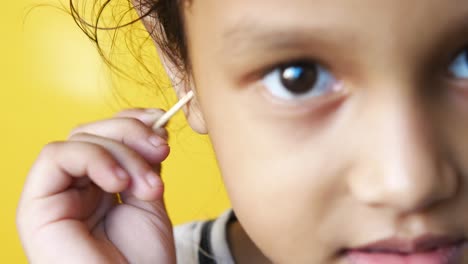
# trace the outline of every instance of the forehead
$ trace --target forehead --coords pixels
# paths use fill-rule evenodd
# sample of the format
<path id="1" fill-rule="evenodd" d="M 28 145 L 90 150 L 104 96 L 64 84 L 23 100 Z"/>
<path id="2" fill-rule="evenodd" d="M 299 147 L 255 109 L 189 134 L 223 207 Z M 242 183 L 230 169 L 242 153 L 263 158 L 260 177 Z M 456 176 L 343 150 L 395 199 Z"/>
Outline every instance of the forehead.
<path id="1" fill-rule="evenodd" d="M 404 0 L 305 0 L 225 0 L 221 1 L 217 0 L 201 0 L 196 1 L 190 1 L 190 6 L 201 9 L 204 13 L 219 14 L 224 20 L 240 16 L 245 17 L 252 15 L 257 16 L 270 14 L 269 18 L 281 18 L 281 16 L 294 15 L 298 18 L 314 19 L 315 18 L 328 19 L 327 15 L 341 15 L 343 18 L 350 17 L 356 18 L 365 15 L 365 17 L 379 17 L 383 14 L 398 14 L 400 18 L 403 16 L 408 18 L 424 14 L 427 16 L 437 17 L 444 14 L 450 15 L 460 13 L 463 9 L 467 11 L 468 3 L 466 0 L 414 0 L 410 1 Z M 338 17 L 332 17 L 333 20 Z"/>
<path id="2" fill-rule="evenodd" d="M 191 2 L 187 12 L 188 20 L 195 19 L 194 26 L 199 25 L 212 33 L 216 32 L 225 36 L 238 31 L 265 25 L 285 28 L 289 27 L 316 28 L 333 28 L 356 29 L 361 32 L 383 32 L 387 34 L 393 34 L 392 30 L 403 28 L 414 34 L 421 34 L 425 30 L 434 31 L 445 27 L 449 24 L 467 20 L 468 14 L 468 1 L 463 0 L 358 0 L 252 0 L 199 0 Z"/>

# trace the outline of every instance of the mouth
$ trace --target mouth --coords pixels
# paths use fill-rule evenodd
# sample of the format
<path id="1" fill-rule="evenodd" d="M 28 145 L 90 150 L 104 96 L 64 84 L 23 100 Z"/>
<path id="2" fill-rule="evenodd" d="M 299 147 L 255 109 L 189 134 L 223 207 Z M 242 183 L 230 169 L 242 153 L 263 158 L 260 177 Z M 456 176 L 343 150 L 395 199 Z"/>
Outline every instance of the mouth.
<path id="1" fill-rule="evenodd" d="M 457 238 L 426 235 L 412 240 L 406 240 L 395 238 L 387 239 L 356 248 L 352 248 L 344 250 L 344 255 L 350 264 L 460 264 L 463 248 L 468 245 L 466 238 Z"/>

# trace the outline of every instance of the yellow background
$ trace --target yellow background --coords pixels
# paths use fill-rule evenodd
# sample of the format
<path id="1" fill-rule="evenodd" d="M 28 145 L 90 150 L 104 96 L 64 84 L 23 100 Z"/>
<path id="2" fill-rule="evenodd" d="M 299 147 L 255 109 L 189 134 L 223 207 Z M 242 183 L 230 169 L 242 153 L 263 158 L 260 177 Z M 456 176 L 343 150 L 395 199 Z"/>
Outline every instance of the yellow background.
<path id="1" fill-rule="evenodd" d="M 111 84 L 106 66 L 102 61 L 93 45 L 74 23 L 70 15 L 50 7 L 30 8 L 36 4 L 45 3 L 29 0 L 2 1 L 0 20 L 1 35 L 0 84 L 1 135 L 0 154 L 0 201 L 2 206 L 0 216 L 0 263 L 26 263 L 17 234 L 14 220 L 17 202 L 26 176 L 39 151 L 47 142 L 65 139 L 69 131 L 78 124 L 108 117 L 120 109 L 131 106 L 146 107 L 161 107 L 165 108 L 176 100 L 170 90 L 165 90 L 165 94 L 169 99 L 168 105 L 156 94 L 151 92 L 151 87 L 141 87 L 131 80 L 115 77 Z M 209 141 L 207 137 L 194 134 L 184 123 L 183 115 L 179 114 L 169 128 L 170 134 L 171 155 L 163 166 L 163 178 L 166 184 L 166 199 L 169 213 L 175 224 L 197 219 L 214 217 L 230 206 L 222 184 Z M 119 93 L 130 102 L 128 104 L 116 99 L 112 92 L 116 83 L 119 87 Z M 58 7 L 59 0 L 45 2 Z M 153 57 L 154 64 L 158 66 L 157 57 Z"/>

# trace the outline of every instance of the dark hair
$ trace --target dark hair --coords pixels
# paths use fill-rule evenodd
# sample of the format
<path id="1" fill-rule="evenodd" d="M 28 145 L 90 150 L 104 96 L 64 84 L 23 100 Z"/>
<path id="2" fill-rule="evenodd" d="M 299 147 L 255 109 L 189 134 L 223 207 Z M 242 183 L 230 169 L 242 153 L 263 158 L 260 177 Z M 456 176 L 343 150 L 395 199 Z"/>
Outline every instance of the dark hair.
<path id="1" fill-rule="evenodd" d="M 190 71 L 190 65 L 187 53 L 186 38 L 184 30 L 184 24 L 182 10 L 182 4 L 190 0 L 92 0 L 93 4 L 91 9 L 87 3 L 91 0 L 69 0 L 69 10 L 75 22 L 87 36 L 96 46 L 100 55 L 108 66 L 120 74 L 133 79 L 134 76 L 130 76 L 118 66 L 110 60 L 111 55 L 106 55 L 105 48 L 101 42 L 100 33 L 107 32 L 113 32 L 112 39 L 111 49 L 115 48 L 117 31 L 128 27 L 143 19 L 149 19 L 154 22 L 152 28 L 147 28 L 144 33 L 146 36 L 144 41 L 152 38 L 157 45 L 158 48 L 176 69 L 170 69 L 179 74 L 176 76 L 180 79 L 185 78 Z M 134 41 L 127 40 L 136 32 L 130 32 L 133 34 L 126 34 L 125 44 L 135 59 L 137 59 L 143 68 L 152 75 L 156 75 L 143 63 L 140 44 L 133 51 L 131 45 Z M 109 11 L 112 19 L 109 24 L 105 17 Z M 124 11 L 118 11 L 124 8 Z M 135 11 L 138 10 L 137 16 Z"/>

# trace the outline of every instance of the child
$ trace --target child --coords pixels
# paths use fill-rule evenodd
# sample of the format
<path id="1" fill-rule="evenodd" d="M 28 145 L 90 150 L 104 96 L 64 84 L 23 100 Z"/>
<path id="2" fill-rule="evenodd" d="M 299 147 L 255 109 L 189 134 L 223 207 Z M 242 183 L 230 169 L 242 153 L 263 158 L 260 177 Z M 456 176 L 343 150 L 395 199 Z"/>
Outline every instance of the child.
<path id="1" fill-rule="evenodd" d="M 156 43 L 179 97 L 194 90 L 195 96 L 185 109 L 189 124 L 197 133 L 209 133 L 233 208 L 214 221 L 188 223 L 173 230 L 164 208 L 162 181 L 150 168 L 165 159 L 169 152 L 162 130 L 152 131 L 151 126 L 163 113 L 158 110 L 127 110 L 110 119 L 80 126 L 73 131 L 67 141 L 51 143 L 44 148 L 30 172 L 18 207 L 17 224 L 26 253 L 31 263 L 176 263 L 231 263 L 404 264 L 468 264 L 468 2 L 464 0 L 395 0 L 391 1 L 357 0 L 340 1 L 272 0 L 247 1 L 243 0 L 135 0 L 133 4 Z M 124 204 L 118 205 L 113 193 L 120 193 Z"/>

